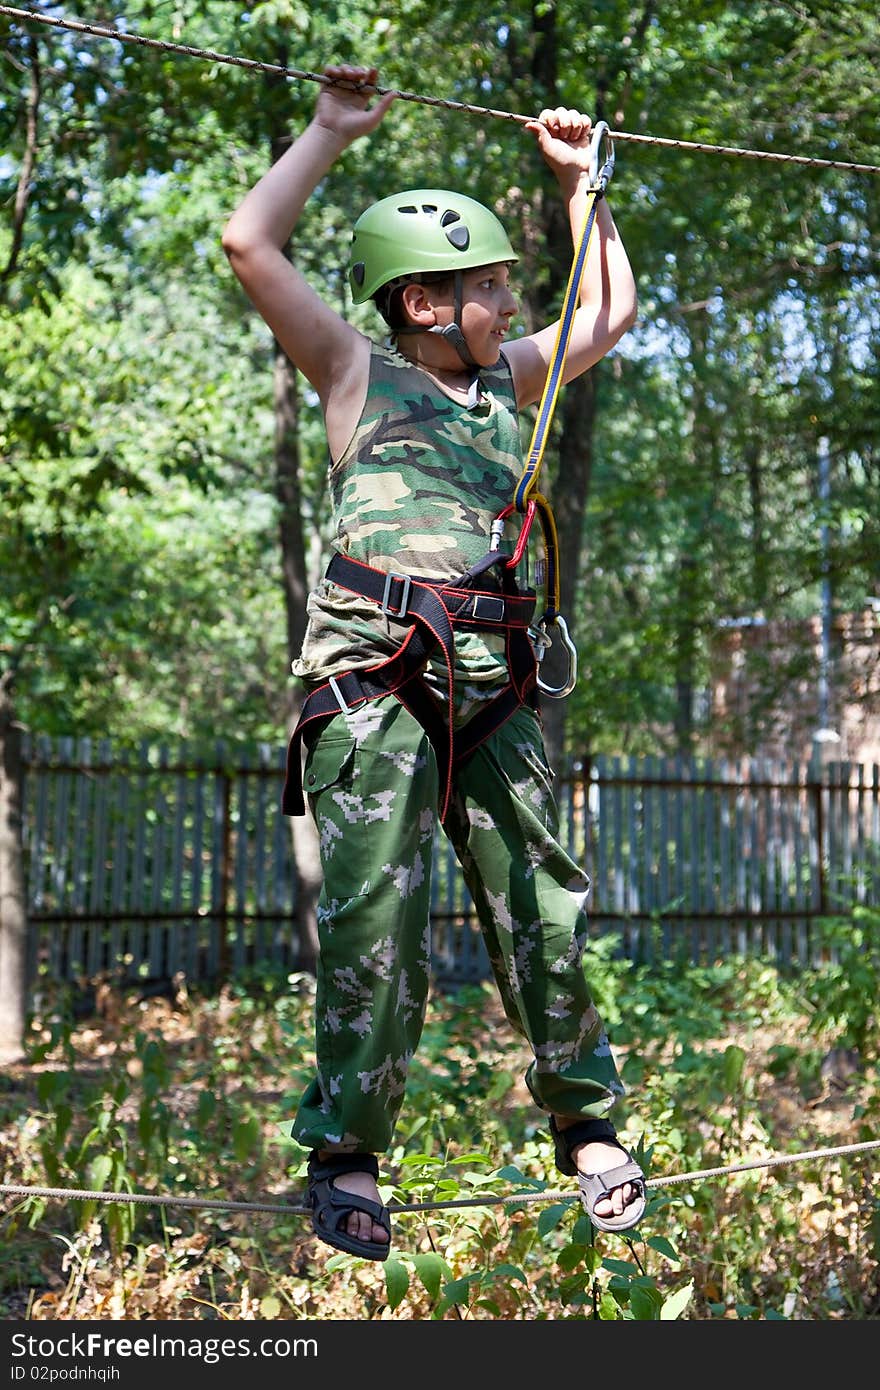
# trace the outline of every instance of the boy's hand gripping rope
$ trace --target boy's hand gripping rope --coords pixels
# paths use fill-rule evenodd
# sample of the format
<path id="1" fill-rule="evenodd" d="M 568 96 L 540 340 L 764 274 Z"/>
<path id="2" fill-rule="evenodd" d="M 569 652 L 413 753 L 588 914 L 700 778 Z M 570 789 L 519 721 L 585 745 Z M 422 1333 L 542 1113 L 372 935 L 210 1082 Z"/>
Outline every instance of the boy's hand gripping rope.
<path id="1" fill-rule="evenodd" d="M 550 686 L 538 676 L 538 688 L 551 698 L 562 698 L 573 690 L 577 677 L 577 653 L 566 623 L 559 611 L 560 582 L 558 540 L 554 516 L 548 499 L 537 490 L 538 477 L 563 376 L 575 315 L 580 301 L 580 290 L 595 225 L 598 204 L 613 174 L 615 157 L 608 124 L 602 120 L 594 127 L 590 149 L 590 185 L 586 214 L 570 271 L 553 351 L 527 455 L 525 468 L 516 486 L 513 500 L 496 518 L 491 530 L 492 549 L 498 549 L 506 519 L 515 511 L 525 514 L 519 536 L 508 565 L 515 568 L 524 556 L 535 514 L 540 518 L 545 552 L 545 610 L 540 620 L 530 631 L 539 667 L 553 640 L 547 629 L 554 626 L 559 628 L 569 661 L 567 678 L 560 686 Z M 601 169 L 598 162 L 604 142 L 605 157 Z"/>

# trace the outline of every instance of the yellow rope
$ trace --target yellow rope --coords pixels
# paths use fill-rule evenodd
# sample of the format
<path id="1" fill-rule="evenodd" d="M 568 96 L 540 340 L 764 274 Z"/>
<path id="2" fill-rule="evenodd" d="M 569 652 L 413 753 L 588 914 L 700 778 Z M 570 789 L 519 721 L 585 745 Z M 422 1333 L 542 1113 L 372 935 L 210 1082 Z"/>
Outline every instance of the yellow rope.
<path id="1" fill-rule="evenodd" d="M 96 37 L 150 47 L 158 50 L 241 67 L 295 80 L 305 80 L 327 85 L 329 80 L 322 74 L 152 38 L 101 26 L 37 13 L 0 4 L 0 13 L 19 20 L 38 23 Z M 778 152 L 661 137 L 615 130 L 612 139 L 705 153 L 822 168 L 831 168 L 861 173 L 880 174 L 880 165 L 859 163 Z M 524 124 L 538 118 L 519 113 L 377 86 L 366 88 L 382 95 L 394 90 L 400 100 L 486 117 L 496 118 Z"/>

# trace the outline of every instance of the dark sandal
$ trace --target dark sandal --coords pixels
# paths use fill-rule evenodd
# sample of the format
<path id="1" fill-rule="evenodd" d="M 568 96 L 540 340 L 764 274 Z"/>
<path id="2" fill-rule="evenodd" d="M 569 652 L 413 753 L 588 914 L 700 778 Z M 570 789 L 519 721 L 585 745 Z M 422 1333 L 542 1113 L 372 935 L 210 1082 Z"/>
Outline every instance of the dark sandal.
<path id="1" fill-rule="evenodd" d="M 384 1261 L 389 1255 L 391 1231 L 390 1214 L 385 1206 L 357 1194 L 336 1188 L 333 1180 L 347 1173 L 365 1172 L 378 1181 L 378 1160 L 374 1154 L 335 1154 L 322 1161 L 313 1149 L 309 1157 L 307 1174 L 308 1182 L 307 1200 L 312 1209 L 312 1223 L 314 1232 L 321 1240 L 337 1249 L 368 1259 Z M 343 1227 L 349 1216 L 356 1212 L 366 1213 L 389 1234 L 389 1242 L 368 1241 L 349 1234 Z"/>
<path id="2" fill-rule="evenodd" d="M 609 1121 L 598 1119 L 586 1119 L 560 1131 L 553 1116 L 550 1117 L 550 1129 L 554 1142 L 557 1168 L 568 1176 L 576 1176 L 582 1203 L 592 1224 L 601 1231 L 620 1232 L 636 1226 L 641 1219 L 646 1208 L 645 1175 L 638 1163 L 617 1139 L 614 1127 Z M 615 1144 L 627 1158 L 625 1163 L 599 1174 L 586 1174 L 579 1172 L 572 1156 L 573 1149 L 584 1142 L 603 1142 Z M 595 1206 L 598 1201 L 626 1183 L 632 1184 L 638 1194 L 619 1216 L 603 1217 L 596 1214 Z"/>

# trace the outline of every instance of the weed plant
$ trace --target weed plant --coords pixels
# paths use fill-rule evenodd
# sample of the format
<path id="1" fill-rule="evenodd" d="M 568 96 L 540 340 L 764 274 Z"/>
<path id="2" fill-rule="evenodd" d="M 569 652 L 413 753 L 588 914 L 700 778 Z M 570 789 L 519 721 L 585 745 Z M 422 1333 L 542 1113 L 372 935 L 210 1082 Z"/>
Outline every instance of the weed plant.
<path id="1" fill-rule="evenodd" d="M 505 1022 L 490 984 L 434 993 L 392 1150 L 380 1160 L 384 1199 L 418 1209 L 395 1214 L 393 1253 L 383 1265 L 336 1253 L 316 1240 L 302 1208 L 307 1154 L 285 1132 L 312 1065 L 313 979 L 259 970 L 207 993 L 177 981 L 173 997 L 151 997 L 99 980 L 94 1014 L 76 1015 L 81 995 L 45 989 L 29 1023 L 27 1061 L 0 1079 L 0 1160 L 5 1184 L 138 1195 L 144 1202 L 7 1195 L 0 1274 L 0 1317 L 8 1319 L 490 1319 L 557 1320 L 870 1319 L 880 1316 L 880 1206 L 875 1181 L 880 1150 L 800 1159 L 799 1154 L 845 1147 L 879 1137 L 877 919 L 864 912 L 856 923 L 826 923 L 827 960 L 816 969 L 785 977 L 768 959 L 740 958 L 709 965 L 621 960 L 610 942 L 597 942 L 586 965 L 629 1091 L 618 1126 L 651 1178 L 648 1209 L 638 1231 L 615 1236 L 593 1230 L 570 1183 L 555 1171 L 550 1132 L 521 1081 L 529 1056 Z M 824 1065 L 842 1049 L 852 1065 L 839 1074 Z M 672 1181 L 720 1167 L 733 1172 Z M 291 1208 L 261 1213 L 258 1204 Z"/>

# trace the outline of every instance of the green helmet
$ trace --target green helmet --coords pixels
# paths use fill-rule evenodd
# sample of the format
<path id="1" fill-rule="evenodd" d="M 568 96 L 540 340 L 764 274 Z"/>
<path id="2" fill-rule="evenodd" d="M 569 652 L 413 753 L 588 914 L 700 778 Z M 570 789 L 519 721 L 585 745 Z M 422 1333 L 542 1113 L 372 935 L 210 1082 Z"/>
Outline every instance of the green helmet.
<path id="1" fill-rule="evenodd" d="M 354 225 L 349 263 L 349 281 L 355 303 L 363 303 L 391 281 L 422 273 L 452 271 L 517 260 L 501 222 L 488 209 L 470 197 L 442 189 L 414 189 L 387 197 L 367 209 Z"/>

